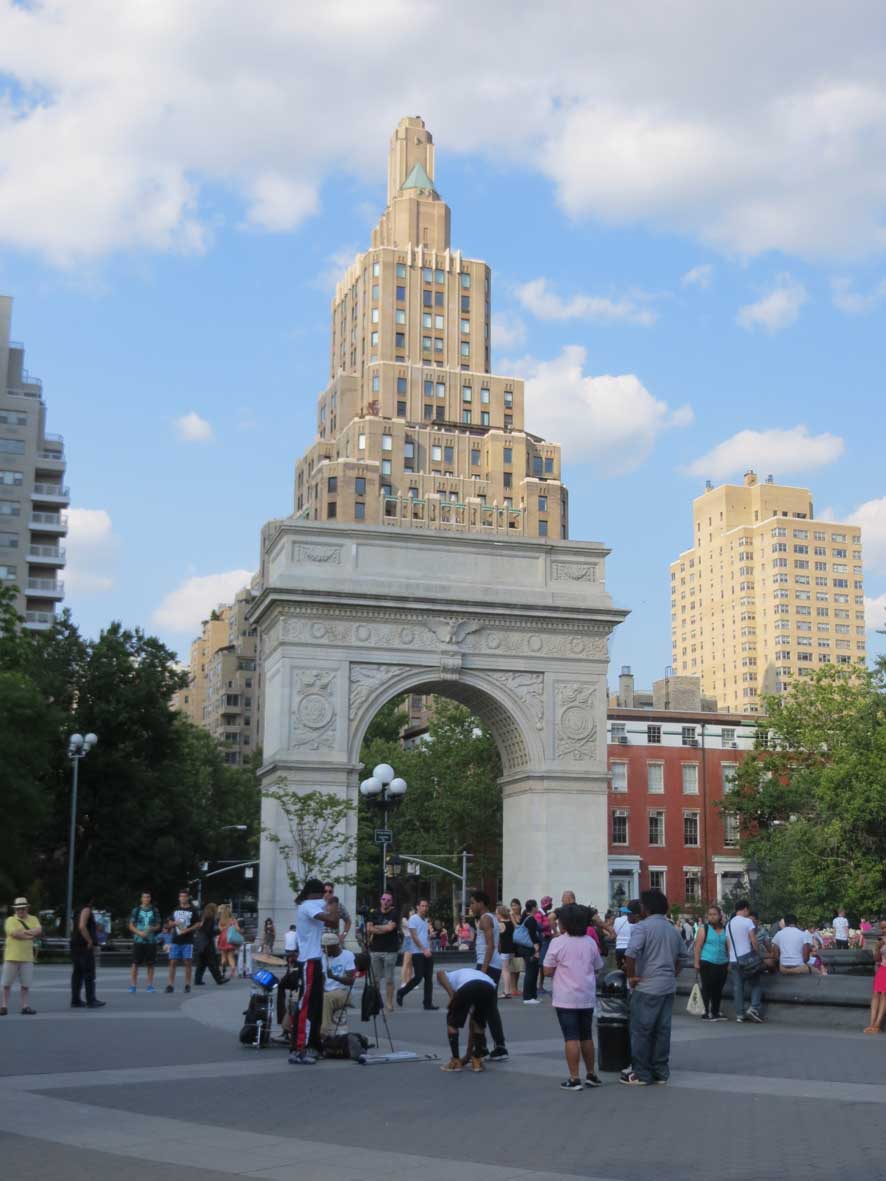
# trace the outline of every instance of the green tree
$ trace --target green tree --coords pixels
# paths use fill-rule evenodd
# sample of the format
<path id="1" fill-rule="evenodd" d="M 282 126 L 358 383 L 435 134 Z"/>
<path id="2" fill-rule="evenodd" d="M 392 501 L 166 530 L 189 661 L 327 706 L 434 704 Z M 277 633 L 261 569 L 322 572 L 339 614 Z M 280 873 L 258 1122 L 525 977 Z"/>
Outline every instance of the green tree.
<path id="1" fill-rule="evenodd" d="M 353 870 L 357 846 L 356 837 L 346 832 L 355 809 L 352 801 L 320 791 L 301 793 L 280 783 L 262 791 L 263 798 L 276 802 L 289 834 L 282 834 L 272 829 L 264 829 L 264 834 L 276 847 L 285 863 L 292 891 L 297 893 L 308 879 L 333 880 L 337 883 L 351 885 L 357 880 Z"/>
<path id="2" fill-rule="evenodd" d="M 875 670 L 827 665 L 793 686 L 783 697 L 767 697 L 757 750 L 742 762 L 736 776 L 736 786 L 722 806 L 740 817 L 743 853 L 750 867 L 755 869 L 754 900 L 765 915 L 772 918 L 790 909 L 806 920 L 828 918 L 843 904 L 855 915 L 886 909 L 886 667 L 881 660 Z"/>

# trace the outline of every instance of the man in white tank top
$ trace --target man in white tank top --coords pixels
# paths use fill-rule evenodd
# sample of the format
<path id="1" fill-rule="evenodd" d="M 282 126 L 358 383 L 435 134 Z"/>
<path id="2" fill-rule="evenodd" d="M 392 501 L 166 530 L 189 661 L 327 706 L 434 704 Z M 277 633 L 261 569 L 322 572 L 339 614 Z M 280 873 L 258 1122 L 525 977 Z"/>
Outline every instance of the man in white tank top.
<path id="1" fill-rule="evenodd" d="M 497 987 L 502 972 L 502 963 L 499 947 L 500 930 L 496 915 L 492 913 L 490 899 L 483 891 L 476 890 L 471 893 L 470 909 L 476 921 L 476 939 L 475 944 L 476 970 L 489 977 Z M 487 1023 L 495 1045 L 490 1055 L 490 1060 L 504 1059 L 508 1057 L 500 1014 L 495 1000 L 489 1010 Z"/>

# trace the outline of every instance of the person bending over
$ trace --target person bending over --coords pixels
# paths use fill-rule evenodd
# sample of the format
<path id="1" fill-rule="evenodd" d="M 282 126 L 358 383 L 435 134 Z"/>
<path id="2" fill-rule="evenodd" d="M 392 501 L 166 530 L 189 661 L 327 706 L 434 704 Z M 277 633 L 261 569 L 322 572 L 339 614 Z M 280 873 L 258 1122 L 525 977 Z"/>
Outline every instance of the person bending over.
<path id="1" fill-rule="evenodd" d="M 446 1072 L 458 1072 L 469 1061 L 474 1072 L 481 1072 L 485 1070 L 480 1054 L 487 1022 L 496 1002 L 496 986 L 492 979 L 476 969 L 467 968 L 450 971 L 439 970 L 436 979 L 449 997 L 447 1009 L 447 1033 L 451 1054 L 449 1062 L 440 1069 Z M 465 1059 L 461 1059 L 459 1047 L 459 1032 L 470 1016 L 467 1054 Z"/>

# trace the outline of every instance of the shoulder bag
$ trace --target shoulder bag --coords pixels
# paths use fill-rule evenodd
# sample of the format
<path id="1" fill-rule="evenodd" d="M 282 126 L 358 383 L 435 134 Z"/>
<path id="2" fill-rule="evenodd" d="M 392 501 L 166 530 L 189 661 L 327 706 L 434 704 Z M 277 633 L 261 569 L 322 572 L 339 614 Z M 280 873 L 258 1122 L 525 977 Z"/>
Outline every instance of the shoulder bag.
<path id="1" fill-rule="evenodd" d="M 739 971 L 744 978 L 751 978 L 758 975 L 763 971 L 764 965 L 762 957 L 752 947 L 751 952 L 738 956 L 731 930 L 731 919 L 727 925 L 727 930 Z"/>

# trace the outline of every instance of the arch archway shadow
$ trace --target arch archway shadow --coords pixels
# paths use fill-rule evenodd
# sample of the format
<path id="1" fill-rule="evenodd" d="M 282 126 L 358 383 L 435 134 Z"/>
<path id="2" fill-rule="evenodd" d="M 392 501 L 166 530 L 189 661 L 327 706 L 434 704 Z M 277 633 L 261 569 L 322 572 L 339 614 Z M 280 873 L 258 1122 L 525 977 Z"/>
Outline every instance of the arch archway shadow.
<path id="1" fill-rule="evenodd" d="M 593 543 L 520 540 L 494 543 L 472 534 L 398 533 L 383 527 L 353 528 L 288 520 L 269 523 L 263 534 L 263 588 L 251 612 L 259 630 L 263 669 L 265 782 L 283 782 L 296 791 L 324 790 L 356 801 L 361 743 L 372 718 L 392 698 L 411 692 L 444 696 L 465 705 L 487 725 L 501 754 L 503 806 L 503 881 L 506 896 L 569 888 L 602 906 L 608 894 L 606 726 L 608 635 L 627 613 L 613 607 L 603 579 L 606 548 Z M 289 925 L 293 894 L 275 844 L 262 843 L 259 911 Z M 281 824 L 276 804 L 265 800 L 262 827 L 275 830 Z M 340 891 L 346 904 L 354 902 L 351 888 Z"/>

